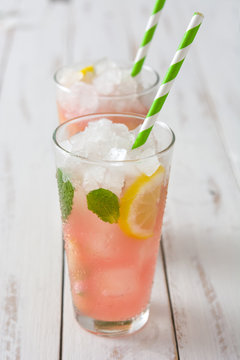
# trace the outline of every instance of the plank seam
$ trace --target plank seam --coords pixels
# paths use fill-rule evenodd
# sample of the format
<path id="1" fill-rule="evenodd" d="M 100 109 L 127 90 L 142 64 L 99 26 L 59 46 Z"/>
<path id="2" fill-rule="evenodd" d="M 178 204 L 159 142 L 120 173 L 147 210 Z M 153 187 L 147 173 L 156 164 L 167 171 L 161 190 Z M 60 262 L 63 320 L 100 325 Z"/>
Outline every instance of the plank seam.
<path id="1" fill-rule="evenodd" d="M 207 79 L 203 70 L 198 56 L 195 56 L 195 59 L 194 59 L 198 66 L 198 72 L 200 76 L 200 80 L 204 82 L 203 83 L 205 87 L 207 96 L 206 95 L 205 101 L 207 105 L 211 120 L 212 120 L 216 130 L 219 139 L 221 144 L 222 144 L 226 157 L 226 159 L 232 172 L 232 174 L 238 188 L 240 189 L 240 182 L 238 166 L 237 165 L 232 158 L 231 152 L 231 148 L 229 144 L 229 140 L 226 137 L 224 133 L 224 129 L 222 124 L 217 110 L 217 106 L 215 104 L 213 100 L 212 91 L 209 87 L 207 83 Z M 197 51 L 196 54 L 198 55 Z"/>
<path id="2" fill-rule="evenodd" d="M 177 337 L 177 334 L 175 322 L 173 308 L 170 291 L 168 278 L 167 271 L 167 267 L 165 257 L 165 253 L 163 243 L 163 237 L 161 237 L 160 245 L 161 251 L 161 255 L 163 264 L 163 268 L 165 277 L 167 291 L 170 308 L 171 318 L 173 326 L 173 329 L 176 347 L 177 357 L 178 360 L 180 360 L 179 349 Z"/>
<path id="3" fill-rule="evenodd" d="M 65 280 L 64 282 L 65 276 L 64 277 L 65 271 L 65 256 L 64 245 L 64 241 L 62 238 L 62 270 L 61 274 L 62 278 L 61 295 L 60 315 L 61 316 L 60 321 L 60 327 L 59 346 L 59 360 L 62 360 L 63 340 L 63 321 L 64 303 L 64 288 Z"/>

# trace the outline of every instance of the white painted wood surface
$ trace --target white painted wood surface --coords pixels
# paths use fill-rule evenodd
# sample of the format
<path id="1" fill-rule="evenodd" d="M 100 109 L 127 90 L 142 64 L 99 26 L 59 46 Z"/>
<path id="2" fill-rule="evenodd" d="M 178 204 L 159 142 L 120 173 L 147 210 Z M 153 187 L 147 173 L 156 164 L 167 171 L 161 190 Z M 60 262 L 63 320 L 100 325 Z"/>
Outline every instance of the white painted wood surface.
<path id="1" fill-rule="evenodd" d="M 53 160 L 50 133 L 55 126 L 56 120 L 54 89 L 52 86 L 51 75 L 57 59 L 62 52 L 61 44 L 55 37 L 64 30 L 61 22 L 55 22 L 64 12 L 64 8 L 49 9 L 44 17 L 39 10 L 46 5 L 39 1 L 34 9 L 26 11 L 24 6 L 16 2 L 19 9 L 19 19 L 22 23 L 1 33 L 11 43 L 6 43 L 2 54 L 0 116 L 0 135 L 1 159 L 0 163 L 1 199 L 0 211 L 1 215 L 0 295 L 0 359 L 58 359 L 60 344 L 62 250 L 61 249 L 61 233 L 54 175 L 55 171 Z"/>
<path id="2" fill-rule="evenodd" d="M 161 255 L 154 286 L 152 311 L 149 323 L 142 331 L 128 338 L 110 340 L 96 337 L 83 331 L 74 321 L 67 275 L 65 273 L 64 296 L 62 300 L 62 251 L 60 221 L 54 172 L 54 161 L 51 149 L 51 133 L 57 123 L 54 86 L 51 73 L 60 65 L 88 58 L 113 57 L 119 59 L 133 59 L 154 1 L 138 0 L 127 1 L 95 0 L 52 1 L 44 0 L 2 0 L 0 6 L 0 248 L 0 360 L 104 359 L 113 360 L 170 359 L 199 360 L 240 359 L 240 295 L 239 284 L 240 262 L 240 193 L 240 150 L 239 67 L 240 59 L 239 26 L 240 20 L 239 1 L 189 0 L 182 2 L 167 0 L 146 61 L 164 75 L 193 11 L 202 11 L 206 17 L 162 112 L 162 117 L 174 130 L 177 135 L 163 236 L 163 253 L 166 265 L 167 279 L 163 270 Z M 166 281 L 170 292 L 169 304 Z M 64 300 L 63 314 L 60 306 Z M 172 322 L 170 304 L 173 310 Z"/>

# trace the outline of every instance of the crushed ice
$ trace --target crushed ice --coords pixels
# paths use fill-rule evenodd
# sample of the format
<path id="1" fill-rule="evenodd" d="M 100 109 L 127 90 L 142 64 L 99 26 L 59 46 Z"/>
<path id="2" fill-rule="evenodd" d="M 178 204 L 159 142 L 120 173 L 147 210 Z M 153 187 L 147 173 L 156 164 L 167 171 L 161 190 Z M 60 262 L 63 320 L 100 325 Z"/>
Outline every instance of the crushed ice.
<path id="1" fill-rule="evenodd" d="M 95 71 L 94 76 L 86 81 L 86 77 L 84 77 L 80 70 L 82 69 L 67 68 L 63 69 L 59 81 L 61 84 L 69 89 L 71 93 L 75 92 L 79 94 L 78 84 L 88 84 L 97 94 L 102 95 L 124 95 L 137 92 L 139 86 L 140 86 L 139 82 L 140 76 L 137 80 L 131 76 L 129 69 L 120 68 L 116 63 L 108 59 L 104 58 L 104 59 L 97 61 L 93 66 Z"/>
<path id="2" fill-rule="evenodd" d="M 118 196 L 120 196 L 125 180 L 130 178 L 134 179 L 142 173 L 151 176 L 158 168 L 160 164 L 157 156 L 153 156 L 156 152 L 156 145 L 157 141 L 152 131 L 146 144 L 139 148 L 132 150 L 130 149 L 139 130 L 139 127 L 133 130 L 129 130 L 127 126 L 123 124 L 117 124 L 106 118 L 103 118 L 97 121 L 89 122 L 87 127 L 83 131 L 76 134 L 61 144 L 62 147 L 66 146 L 68 151 L 77 156 L 75 157 L 65 153 L 61 162 L 62 167 L 66 168 L 68 176 L 72 179 L 75 184 L 81 182 L 86 194 L 90 191 L 101 187 L 112 191 Z M 79 160 L 78 156 L 94 161 L 104 160 L 103 162 L 95 163 Z M 130 161 L 138 159 L 139 160 L 134 162 Z M 122 160 L 129 160 L 123 163 Z"/>

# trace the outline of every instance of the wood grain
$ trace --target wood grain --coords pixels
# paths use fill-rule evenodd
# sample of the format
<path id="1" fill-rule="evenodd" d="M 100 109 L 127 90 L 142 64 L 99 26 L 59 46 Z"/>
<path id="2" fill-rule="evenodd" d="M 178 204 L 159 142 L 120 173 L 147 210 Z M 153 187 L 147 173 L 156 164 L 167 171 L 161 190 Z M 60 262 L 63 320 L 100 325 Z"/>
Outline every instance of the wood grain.
<path id="1" fill-rule="evenodd" d="M 223 128 L 223 114 L 218 105 L 218 91 L 213 92 L 214 77 L 220 72 L 221 63 L 215 62 L 215 74 L 211 72 L 206 63 L 206 55 L 209 60 L 208 65 L 212 62 L 211 54 L 210 35 L 203 28 L 203 33 L 199 32 L 199 46 L 193 47 L 183 71 L 176 86 L 175 99 L 169 97 L 168 106 L 173 107 L 165 112 L 167 118 L 175 130 L 177 136 L 164 230 L 164 248 L 170 292 L 180 357 L 184 359 L 240 359 L 239 326 L 238 316 L 239 312 L 240 295 L 237 284 L 240 269 L 239 262 L 240 248 L 239 244 L 240 230 L 239 224 L 240 196 L 226 144 L 234 149 L 235 144 Z M 203 40 L 210 53 L 208 57 L 206 50 L 201 52 Z M 213 15 L 211 27 L 216 28 L 217 19 Z M 229 122 L 229 126 L 233 126 L 236 117 Z M 183 14 L 184 7 L 179 10 L 178 16 Z M 225 105 L 225 111 L 230 112 Z"/>
<path id="2" fill-rule="evenodd" d="M 46 0 L 2 0 L 0 8 L 0 231 L 0 360 L 51 359 L 105 359 L 109 360 L 136 359 L 177 359 L 177 353 L 182 360 L 240 360 L 239 282 L 240 262 L 240 227 L 239 223 L 240 199 L 239 189 L 240 179 L 239 65 L 240 57 L 239 28 L 239 0 L 231 0 L 227 3 L 215 0 L 188 0 L 184 2 L 166 1 L 146 62 L 156 68 L 162 76 L 166 71 L 193 11 L 202 11 L 206 17 L 161 114 L 161 119 L 172 126 L 177 136 L 164 226 L 163 253 L 173 317 L 172 321 L 165 276 L 161 257 L 158 265 L 153 294 L 151 315 L 148 325 L 140 332 L 128 338 L 106 340 L 84 332 L 74 320 L 67 273 L 65 273 L 64 297 L 62 299 L 62 247 L 59 210 L 54 175 L 55 171 L 51 145 L 51 134 L 57 123 L 55 92 L 52 75 L 59 66 L 84 59 L 98 59 L 105 56 L 116 59 L 133 60 L 155 1 L 136 0 L 116 2 L 109 0 L 54 1 Z M 177 337 L 176 350 L 173 326 Z M 63 315 L 61 305 L 64 300 Z"/>
<path id="3" fill-rule="evenodd" d="M 59 355 L 61 306 L 62 264 L 62 251 L 60 221 L 56 190 L 54 162 L 51 145 L 51 133 L 56 124 L 55 96 L 51 76 L 57 60 L 63 54 L 61 39 L 57 40 L 57 34 L 61 37 L 61 28 L 64 33 L 63 22 L 58 20 L 66 9 L 62 6 L 45 9 L 45 2 L 38 2 L 35 9 L 28 7 L 26 13 L 23 5 L 21 15 L 26 21 L 35 20 L 35 25 L 27 28 L 16 27 L 7 59 L 4 51 L 5 60 L 1 64 L 1 73 L 3 77 L 0 112 L 0 141 L 1 155 L 0 168 L 1 200 L 0 217 L 1 241 L 0 264 L 0 284 L 1 288 L 0 299 L 0 359 L 57 359 Z M 36 11 L 32 17 L 31 12 Z"/>

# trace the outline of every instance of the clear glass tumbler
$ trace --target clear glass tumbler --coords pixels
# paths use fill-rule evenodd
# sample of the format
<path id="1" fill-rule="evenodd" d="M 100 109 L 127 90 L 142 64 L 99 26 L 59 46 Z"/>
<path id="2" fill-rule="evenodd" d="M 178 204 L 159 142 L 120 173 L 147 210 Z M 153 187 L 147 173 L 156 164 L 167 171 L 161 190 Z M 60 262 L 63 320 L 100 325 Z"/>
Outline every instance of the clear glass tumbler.
<path id="1" fill-rule="evenodd" d="M 95 87 L 87 83 L 81 81 L 67 87 L 63 80 L 66 74 L 72 71 L 77 73 L 81 69 L 85 68 L 92 63 L 88 61 L 69 66 L 62 67 L 54 74 L 54 79 L 57 89 L 57 105 L 60 124 L 77 116 L 86 115 L 85 114 L 110 112 L 115 113 L 134 113 L 146 115 L 151 105 L 159 85 L 159 81 L 160 81 L 158 73 L 149 66 L 143 66 L 140 77 L 134 80 L 141 84 L 134 91 L 130 88 L 129 92 L 119 95 L 112 93 L 105 95 L 97 92 Z M 119 69 L 125 71 L 130 71 L 132 67 L 132 63 L 119 63 Z M 105 86 L 109 86 L 108 82 Z"/>
<path id="2" fill-rule="evenodd" d="M 97 155 L 83 152 L 88 146 L 83 135 L 86 128 L 95 126 L 100 119 L 109 119 L 114 124 L 119 124 L 120 131 L 133 130 L 144 121 L 144 116 L 131 114 L 108 114 L 83 115 L 58 126 L 53 135 L 57 172 L 57 178 L 62 217 L 62 223 L 75 316 L 81 326 L 92 333 L 108 336 L 116 336 L 133 333 L 141 328 L 148 321 L 150 297 L 158 252 L 170 170 L 172 152 L 175 139 L 173 131 L 164 123 L 156 122 L 153 129 L 155 138 L 147 140 L 143 154 L 139 149 L 129 150 L 133 156 L 127 160 L 104 160 L 99 154 L 105 142 L 109 142 L 109 136 L 100 134 L 92 137 Z M 82 153 L 70 149 L 73 143 L 81 148 Z M 112 124 L 108 129 L 111 134 Z"/>

